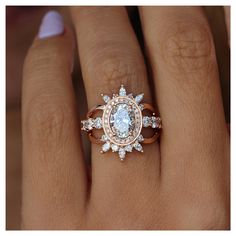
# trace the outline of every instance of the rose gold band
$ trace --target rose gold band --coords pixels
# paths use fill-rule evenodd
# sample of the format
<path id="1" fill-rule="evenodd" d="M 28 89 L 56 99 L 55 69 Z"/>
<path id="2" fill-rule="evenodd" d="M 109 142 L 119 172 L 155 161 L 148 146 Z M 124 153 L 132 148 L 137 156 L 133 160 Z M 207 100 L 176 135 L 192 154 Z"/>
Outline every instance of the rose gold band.
<path id="1" fill-rule="evenodd" d="M 88 118 L 92 118 L 93 115 L 102 110 L 103 110 L 103 106 L 102 105 L 98 105 L 94 107 L 87 112 L 86 117 Z"/>
<path id="2" fill-rule="evenodd" d="M 144 138 L 144 139 L 143 143 L 145 144 L 149 144 L 155 142 L 158 138 L 160 134 L 158 131 L 159 131 L 159 128 L 157 132 L 156 130 L 154 134 L 151 138 Z M 153 114 L 154 115 L 155 115 L 155 111 L 153 107 L 149 104 L 147 103 L 143 103 L 143 110 L 150 110 Z"/>

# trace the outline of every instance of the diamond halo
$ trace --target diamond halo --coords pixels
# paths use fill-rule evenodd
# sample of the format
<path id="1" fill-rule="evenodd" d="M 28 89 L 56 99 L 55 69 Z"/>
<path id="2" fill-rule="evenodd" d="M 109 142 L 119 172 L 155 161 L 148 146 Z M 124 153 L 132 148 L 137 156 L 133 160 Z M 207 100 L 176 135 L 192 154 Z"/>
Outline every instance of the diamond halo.
<path id="1" fill-rule="evenodd" d="M 104 153 L 110 151 L 118 153 L 120 160 L 124 161 L 126 154 L 135 150 L 139 152 L 143 152 L 143 148 L 141 143 L 145 140 L 142 135 L 141 131 L 143 127 L 150 127 L 154 129 L 161 129 L 161 118 L 153 116 L 151 117 L 146 116 L 142 116 L 142 111 L 144 108 L 144 104 L 141 104 L 144 94 L 140 94 L 134 97 L 131 93 L 127 95 L 126 90 L 122 84 L 118 94 L 115 94 L 111 97 L 102 94 L 102 97 L 105 103 L 100 109 L 104 111 L 102 117 L 92 118 L 90 117 L 86 120 L 81 121 L 82 125 L 82 129 L 90 133 L 93 128 L 98 129 L 103 129 L 104 133 L 99 141 L 103 143 L 101 153 Z"/>

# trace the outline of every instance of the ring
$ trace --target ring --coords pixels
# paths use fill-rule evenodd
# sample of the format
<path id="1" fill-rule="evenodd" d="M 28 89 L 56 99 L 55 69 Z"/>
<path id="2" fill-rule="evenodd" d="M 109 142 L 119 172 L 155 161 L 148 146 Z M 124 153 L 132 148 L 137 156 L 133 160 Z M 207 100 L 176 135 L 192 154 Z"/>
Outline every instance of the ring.
<path id="1" fill-rule="evenodd" d="M 158 138 L 160 134 L 161 124 L 161 118 L 155 115 L 154 108 L 149 104 L 140 102 L 143 100 L 144 94 L 142 93 L 136 96 L 131 93 L 127 95 L 126 90 L 122 84 L 119 91 L 119 94 L 115 94 L 111 97 L 101 94 L 105 105 L 99 105 L 91 109 L 87 114 L 87 119 L 81 121 L 82 126 L 81 130 L 87 131 L 91 142 L 99 144 L 102 144 L 102 148 L 101 153 L 105 153 L 110 150 L 113 152 L 117 152 L 121 161 L 125 159 L 126 154 L 130 153 L 134 150 L 141 152 L 143 152 L 142 144 L 149 144 L 155 142 Z M 153 129 L 153 134 L 150 138 L 146 138 L 141 134 L 142 128 L 148 128 L 148 127 Z M 93 134 L 94 129 L 103 129 L 103 134 L 100 138 L 96 138 Z M 151 112 L 151 116 L 143 115 L 144 110 Z M 95 113 L 102 112 L 102 115 L 95 117 Z"/>

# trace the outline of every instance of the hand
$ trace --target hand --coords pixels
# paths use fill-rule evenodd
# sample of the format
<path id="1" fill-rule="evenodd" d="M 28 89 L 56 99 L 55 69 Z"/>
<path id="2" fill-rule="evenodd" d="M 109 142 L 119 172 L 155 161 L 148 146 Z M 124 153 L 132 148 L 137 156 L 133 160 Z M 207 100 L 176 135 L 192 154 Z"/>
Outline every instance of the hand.
<path id="1" fill-rule="evenodd" d="M 23 179 L 22 226 L 26 229 L 229 229 L 229 136 L 224 116 L 215 51 L 212 37 L 208 24 L 201 7 L 139 7 L 140 18 L 145 42 L 146 65 L 137 39 L 131 26 L 125 7 L 72 7 L 71 11 L 76 33 L 80 63 L 88 102 L 88 109 L 101 102 L 100 93 L 111 94 L 119 89 L 123 83 L 131 93 L 144 92 L 146 102 L 158 105 L 163 127 L 159 143 L 145 146 L 143 155 L 135 152 L 129 154 L 123 163 L 112 152 L 100 154 L 101 145 L 91 144 L 91 182 L 88 178 L 89 171 L 85 164 L 82 150 L 80 129 L 71 78 L 71 72 L 73 53 L 73 36 L 69 29 L 63 26 L 59 15 L 51 12 L 44 19 L 38 35 L 35 39 L 25 61 L 23 80 Z M 147 67 L 152 72 L 147 77 Z M 153 98 L 150 91 L 154 91 Z"/>

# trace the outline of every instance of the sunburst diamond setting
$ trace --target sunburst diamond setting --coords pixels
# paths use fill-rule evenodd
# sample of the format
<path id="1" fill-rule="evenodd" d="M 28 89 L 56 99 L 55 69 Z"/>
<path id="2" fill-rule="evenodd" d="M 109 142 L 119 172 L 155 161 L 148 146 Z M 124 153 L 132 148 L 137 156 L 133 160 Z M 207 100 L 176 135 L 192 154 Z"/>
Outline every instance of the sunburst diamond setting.
<path id="1" fill-rule="evenodd" d="M 144 94 L 140 94 L 134 97 L 132 94 L 126 94 L 126 90 L 122 84 L 119 91 L 119 94 L 113 94 L 112 98 L 107 95 L 102 95 L 105 104 L 106 105 L 102 106 L 103 114 L 101 118 L 100 117 L 94 118 L 96 119 L 91 118 L 82 121 L 82 130 L 90 132 L 94 128 L 100 129 L 103 128 L 104 134 L 100 139 L 103 143 L 101 153 L 104 153 L 110 151 L 118 153 L 120 160 L 125 160 L 126 154 L 135 150 L 139 152 L 143 152 L 143 148 L 141 143 L 145 140 L 144 139 L 141 133 L 142 127 L 146 127 L 150 126 L 153 128 L 161 128 L 161 122 L 156 116 L 146 118 L 142 116 L 143 104 L 140 104 L 143 98 Z"/>

